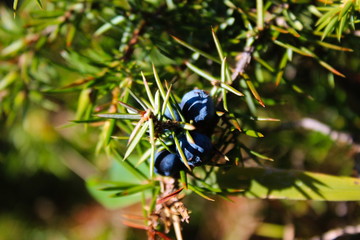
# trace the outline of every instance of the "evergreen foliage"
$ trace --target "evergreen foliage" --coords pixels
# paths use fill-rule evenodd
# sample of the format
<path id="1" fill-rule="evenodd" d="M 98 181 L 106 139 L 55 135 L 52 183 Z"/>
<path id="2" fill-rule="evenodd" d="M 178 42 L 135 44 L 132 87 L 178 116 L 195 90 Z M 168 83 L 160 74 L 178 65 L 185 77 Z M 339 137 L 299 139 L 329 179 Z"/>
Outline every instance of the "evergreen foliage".
<path id="1" fill-rule="evenodd" d="M 0 167 L 7 178 L 15 178 L 21 174 L 30 175 L 45 171 L 64 179 L 74 172 L 85 180 L 89 191 L 99 202 L 108 207 L 128 206 L 133 203 L 142 202 L 145 221 L 140 224 L 125 220 L 128 226 L 146 230 L 149 239 L 174 237 L 182 240 L 182 226 L 187 231 L 182 222 L 192 222 L 192 205 L 188 208 L 183 199 L 194 193 L 200 198 L 212 201 L 230 200 L 239 195 L 249 198 L 327 201 L 360 201 L 359 179 L 354 177 L 359 171 L 357 136 L 360 128 L 358 97 L 360 60 L 359 33 L 360 2 L 356 0 L 331 1 L 323 0 L 282 1 L 270 0 L 244 1 L 186 0 L 93 0 L 89 1 L 67 0 L 25 0 L 0 3 L 0 102 L 1 144 Z M 201 89 L 205 97 L 194 99 L 195 103 L 202 102 L 199 109 L 181 102 L 182 96 L 194 89 Z M 170 162 L 179 161 L 175 171 L 168 165 L 160 170 L 157 164 L 159 153 L 164 153 Z M 313 231 L 296 232 L 296 237 L 309 237 L 323 232 Z M 269 237 L 276 227 L 269 231 L 258 231 L 253 234 Z M 349 225 L 357 222 L 359 217 L 351 216 Z M 355 212 L 359 212 L 359 204 L 352 202 Z M 281 210 L 290 211 L 284 202 Z M 294 209 L 292 218 L 297 214 L 306 218 Z M 295 227 L 306 229 L 305 223 Z M 344 157 L 344 152 L 353 154 Z"/>

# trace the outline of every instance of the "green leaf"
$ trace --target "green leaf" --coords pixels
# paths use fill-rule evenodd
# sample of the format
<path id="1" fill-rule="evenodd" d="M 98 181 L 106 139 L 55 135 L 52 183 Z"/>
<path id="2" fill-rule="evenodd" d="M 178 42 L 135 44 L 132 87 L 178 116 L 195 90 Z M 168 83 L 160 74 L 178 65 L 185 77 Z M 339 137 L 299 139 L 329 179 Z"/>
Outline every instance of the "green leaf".
<path id="1" fill-rule="evenodd" d="M 212 36 L 215 43 L 216 48 L 220 59 L 223 63 L 224 60 L 224 54 L 221 47 L 219 40 L 216 35 L 213 28 L 211 29 L 212 31 Z"/>
<path id="2" fill-rule="evenodd" d="M 245 78 L 246 83 L 251 92 L 254 97 L 262 107 L 265 107 L 264 103 L 261 98 L 252 82 L 245 73 L 244 75 L 243 73 L 243 75 Z"/>
<path id="3" fill-rule="evenodd" d="M 185 155 L 183 150 L 180 145 L 179 139 L 178 138 L 175 134 L 174 132 L 172 135 L 174 139 L 175 144 L 178 152 L 180 156 L 182 161 L 187 168 L 191 171 L 191 167 L 188 165 L 188 161 Z"/>
<path id="4" fill-rule="evenodd" d="M 9 56 L 14 55 L 20 51 L 24 48 L 26 47 L 26 41 L 23 39 L 19 39 L 14 41 L 7 46 L 5 48 L 1 49 L 1 55 L 5 57 Z"/>
<path id="5" fill-rule="evenodd" d="M 271 72 L 275 72 L 275 69 L 271 66 L 265 61 L 259 57 L 257 52 L 255 52 L 253 56 L 254 59 L 269 71 Z"/>
<path id="6" fill-rule="evenodd" d="M 225 83 L 226 79 L 226 58 L 223 58 L 221 66 L 221 83 Z M 226 112 L 227 111 L 228 111 L 227 97 L 226 92 L 224 88 L 222 88 L 222 96 L 223 106 Z"/>
<path id="7" fill-rule="evenodd" d="M 129 111 L 137 114 L 138 113 L 142 112 L 142 110 L 138 109 L 123 102 L 119 101 L 118 102 L 119 104 L 124 107 Z"/>
<path id="8" fill-rule="evenodd" d="M 78 72 L 82 74 L 93 74 L 98 77 L 97 78 L 102 76 L 101 70 L 99 65 L 95 66 L 93 60 L 86 56 L 74 50 L 70 50 L 66 51 L 61 51 L 61 55 L 67 62 L 67 67 L 73 71 Z"/>
<path id="9" fill-rule="evenodd" d="M 202 77 L 212 82 L 216 82 L 215 83 L 219 82 L 219 80 L 220 79 L 216 78 L 210 74 L 200 69 L 194 65 L 189 62 L 185 62 L 186 66 L 190 68 L 193 71 Z"/>
<path id="10" fill-rule="evenodd" d="M 337 38 L 339 42 L 340 42 L 342 35 L 343 32 L 348 24 L 348 16 L 343 16 L 345 17 L 341 18 L 339 25 L 337 29 Z"/>
<path id="11" fill-rule="evenodd" d="M 195 144 L 195 142 L 189 131 L 185 131 L 185 135 L 187 140 L 190 144 Z"/>
<path id="12" fill-rule="evenodd" d="M 220 84 L 221 87 L 239 96 L 244 96 L 244 94 L 227 84 L 223 82 L 219 79 L 200 69 L 194 65 L 188 62 L 184 63 L 193 71 L 207 80 L 215 84 Z"/>
<path id="13" fill-rule="evenodd" d="M 337 6 L 332 8 L 320 18 L 318 20 L 315 25 L 315 26 L 319 26 L 318 27 L 317 29 L 321 29 L 325 27 L 330 21 L 340 10 L 341 9 Z"/>
<path id="14" fill-rule="evenodd" d="M 274 43 L 284 48 L 293 50 L 295 52 L 302 55 L 310 57 L 314 57 L 315 56 L 311 54 L 302 50 L 291 45 L 286 43 L 281 42 L 277 40 L 274 40 Z"/>
<path id="15" fill-rule="evenodd" d="M 172 104 L 169 104 L 170 95 L 172 86 L 170 86 L 166 93 L 166 94 L 162 108 L 162 111 L 160 111 L 164 114 L 166 110 L 166 108 L 168 108 L 171 116 L 174 119 L 176 119 L 175 114 L 173 110 L 173 106 L 170 105 Z"/>
<path id="16" fill-rule="evenodd" d="M 138 166 L 149 159 L 150 156 L 151 158 L 151 154 L 153 153 L 151 153 L 153 149 L 151 148 L 150 148 L 144 152 L 136 164 L 136 166 Z"/>
<path id="17" fill-rule="evenodd" d="M 148 103 L 146 103 L 140 99 L 140 98 L 136 96 L 130 88 L 127 89 L 127 90 L 130 94 L 135 100 L 143 109 L 144 110 L 148 109 L 150 107 Z"/>
<path id="18" fill-rule="evenodd" d="M 264 15 L 263 0 L 256 0 L 256 4 L 257 20 L 257 28 L 259 31 L 263 30 L 264 26 Z"/>
<path id="19" fill-rule="evenodd" d="M 246 83 L 246 81 L 240 81 L 240 85 L 244 90 L 245 99 L 248 107 L 252 115 L 256 115 L 257 110 L 255 104 L 254 100 L 252 96 L 252 95 L 248 89 L 248 87 Z"/>
<path id="20" fill-rule="evenodd" d="M 150 178 L 154 177 L 153 176 L 154 171 L 155 157 L 156 146 L 155 145 L 155 129 L 154 122 L 152 118 L 149 119 L 149 123 L 150 141 L 151 146 L 150 163 Z"/>
<path id="21" fill-rule="evenodd" d="M 155 186 L 152 190 L 152 197 L 148 210 L 148 212 L 152 213 L 154 210 L 156 206 L 157 201 L 160 191 L 160 187 Z"/>
<path id="22" fill-rule="evenodd" d="M 186 172 L 183 170 L 181 170 L 180 173 L 180 180 L 182 184 L 185 189 L 188 189 L 188 185 L 187 176 Z"/>
<path id="23" fill-rule="evenodd" d="M 240 194 L 250 198 L 275 199 L 306 200 L 331 201 L 360 201 L 360 179 L 340 176 L 334 176 L 325 174 L 294 170 L 285 170 L 266 168 L 232 168 L 224 174 L 218 174 L 218 181 L 221 187 L 232 188 L 242 188 L 246 190 Z"/>
<path id="24" fill-rule="evenodd" d="M 223 106 L 225 111 L 228 111 L 228 107 L 227 94 L 225 89 L 221 89 L 222 96 L 223 100 L 222 98 Z"/>
<path id="25" fill-rule="evenodd" d="M 275 83 L 277 87 L 279 85 L 282 78 L 283 78 L 283 74 L 288 61 L 288 55 L 286 50 L 281 60 L 279 65 L 277 75 L 276 73 L 276 78 Z"/>
<path id="26" fill-rule="evenodd" d="M 42 3 L 42 1 L 40 0 L 36 0 L 38 5 L 39 5 L 40 8 L 43 8 Z"/>
<path id="27" fill-rule="evenodd" d="M 183 128 L 189 130 L 194 130 L 195 128 L 196 127 L 192 125 L 188 123 L 187 124 L 185 118 L 182 112 L 180 107 L 175 98 L 170 91 L 170 94 L 171 100 L 173 104 L 168 104 L 169 110 L 172 109 L 172 110 L 170 111 L 175 112 L 175 110 L 180 117 L 181 122 L 180 125 Z M 172 86 L 173 85 L 169 86 L 172 87 Z M 172 118 L 175 119 L 175 118 L 176 117 Z"/>
<path id="28" fill-rule="evenodd" d="M 154 182 L 150 182 L 152 183 L 145 184 L 141 184 L 127 189 L 123 191 L 117 193 L 112 196 L 114 197 L 121 197 L 130 195 L 145 191 L 154 187 Z"/>
<path id="29" fill-rule="evenodd" d="M 274 161 L 275 160 L 265 155 L 259 153 L 252 150 L 248 151 L 254 156 L 260 158 L 264 160 L 270 161 Z"/>
<path id="30" fill-rule="evenodd" d="M 347 48 L 333 44 L 321 41 L 316 41 L 316 43 L 326 48 L 333 49 L 333 50 L 342 51 L 353 52 L 353 49 Z M 340 36 L 341 38 L 341 33 Z"/>
<path id="31" fill-rule="evenodd" d="M 108 129 L 104 132 L 105 138 L 104 136 L 104 141 L 105 145 L 104 146 L 108 145 L 110 143 L 111 137 L 114 131 L 115 124 L 115 120 L 113 119 L 112 119 L 107 122 L 110 122 L 106 125 L 108 125 Z"/>
<path id="32" fill-rule="evenodd" d="M 309 12 L 316 16 L 320 18 L 322 15 L 320 11 L 313 5 L 309 5 L 308 8 Z"/>
<path id="33" fill-rule="evenodd" d="M 156 108 L 154 114 L 157 115 L 158 115 L 161 110 L 160 106 L 161 106 L 160 102 L 161 98 L 160 96 L 160 92 L 158 89 L 155 93 L 155 94 L 154 98 L 155 97 L 154 101 L 155 99 L 155 104 Z"/>
<path id="34" fill-rule="evenodd" d="M 243 128 L 243 132 L 247 135 L 252 137 L 261 138 L 265 136 L 261 133 L 254 130 L 244 130 Z"/>
<path id="35" fill-rule="evenodd" d="M 180 123 L 179 126 L 184 129 L 190 131 L 192 131 L 196 129 L 197 128 L 193 125 L 188 123 Z"/>
<path id="36" fill-rule="evenodd" d="M 149 57 L 152 63 L 157 66 L 166 66 L 176 64 L 176 62 L 172 59 L 165 55 L 159 48 L 154 46 L 149 53 Z"/>
<path id="37" fill-rule="evenodd" d="M 72 120 L 69 122 L 76 123 L 92 123 L 104 121 L 104 119 L 100 118 L 94 118 L 94 119 L 78 120 Z M 72 124 L 69 124 L 69 126 L 72 126 Z M 68 125 L 63 125 L 66 126 Z"/>
<path id="38" fill-rule="evenodd" d="M 0 91 L 4 90 L 5 89 L 10 85 L 17 79 L 18 79 L 19 76 L 17 72 L 16 71 L 12 71 L 8 73 L 1 79 L 0 80 Z"/>
<path id="39" fill-rule="evenodd" d="M 274 118 L 260 117 L 253 117 L 254 120 L 259 121 L 270 121 L 274 122 L 275 121 L 276 122 L 281 120 L 279 119 Z"/>
<path id="40" fill-rule="evenodd" d="M 90 94 L 92 93 L 92 89 L 88 88 L 82 90 L 78 99 L 78 105 L 76 115 L 76 119 L 79 120 L 83 118 L 87 119 L 87 114 L 92 107 L 91 99 L 90 98 Z"/>
<path id="41" fill-rule="evenodd" d="M 115 114 L 109 113 L 105 114 L 96 114 L 95 116 L 103 118 L 112 119 L 121 119 L 134 120 L 141 119 L 142 115 L 138 114 L 118 113 L 113 113 Z"/>
<path id="42" fill-rule="evenodd" d="M 298 20 L 296 18 L 295 14 L 294 14 L 287 9 L 285 8 L 282 12 L 288 24 L 295 29 L 299 31 L 301 31 L 303 28 L 303 24 Z M 297 34 L 296 32 L 295 36 Z"/>
<path id="43" fill-rule="evenodd" d="M 126 18 L 120 15 L 119 15 L 110 20 L 111 21 L 104 24 L 95 31 L 94 36 L 99 36 L 101 35 L 112 28 L 116 25 L 121 24 L 119 23 L 125 22 Z"/>
<path id="44" fill-rule="evenodd" d="M 19 0 L 14 0 L 13 5 L 13 10 L 16 11 L 17 9 L 18 4 Z"/>
<path id="45" fill-rule="evenodd" d="M 223 89 L 227 89 L 226 90 L 231 92 L 236 95 L 240 96 L 244 96 L 244 94 L 231 86 L 225 83 L 220 83 L 220 84 Z"/>
<path id="46" fill-rule="evenodd" d="M 128 147 L 129 145 L 133 140 L 137 134 L 138 134 L 140 130 L 143 125 L 144 121 L 145 123 L 145 118 L 141 118 L 136 124 L 129 137 L 127 145 Z"/>
<path id="47" fill-rule="evenodd" d="M 221 62 L 220 60 L 200 50 L 194 47 L 187 43 L 176 37 L 171 35 L 172 38 L 177 42 L 187 48 L 211 60 L 220 64 Z"/>
<path id="48" fill-rule="evenodd" d="M 127 159 L 132 152 L 135 148 L 145 133 L 148 128 L 149 124 L 149 123 L 147 120 L 142 126 L 138 132 L 135 135 L 132 140 L 129 144 L 125 153 L 124 158 L 123 160 Z"/>
<path id="49" fill-rule="evenodd" d="M 73 24 L 69 24 L 70 25 L 67 25 L 66 41 L 66 46 L 69 47 L 72 45 L 73 40 L 76 33 L 76 29 L 74 25 Z"/>
<path id="50" fill-rule="evenodd" d="M 188 189 L 192 190 L 195 193 L 207 200 L 211 201 L 215 201 L 215 200 L 207 196 L 203 193 L 202 189 L 196 186 L 189 184 L 188 185 Z"/>
<path id="51" fill-rule="evenodd" d="M 321 60 L 318 60 L 319 64 L 334 74 L 341 77 L 345 78 L 345 75 L 344 75 L 338 71 L 330 65 L 327 63 Z"/>
<path id="52" fill-rule="evenodd" d="M 148 98 L 149 99 L 152 106 L 153 111 L 155 112 L 156 104 L 155 105 L 155 100 L 151 91 L 148 83 L 142 71 L 141 73 L 142 77 L 145 88 Z"/>
<path id="53" fill-rule="evenodd" d="M 96 153 L 98 154 L 102 148 L 107 146 L 109 144 L 112 137 L 113 130 L 115 126 L 115 120 L 113 119 L 109 119 L 111 120 L 107 120 L 103 125 L 103 128 L 99 137 L 96 148 Z"/>
<path id="54" fill-rule="evenodd" d="M 100 190 L 105 191 L 118 191 L 123 190 L 134 187 L 139 185 L 140 184 L 136 184 L 127 182 L 113 182 L 113 183 L 108 184 L 112 186 L 109 186 L 101 187 Z"/>
<path id="55" fill-rule="evenodd" d="M 338 20 L 335 16 L 327 25 L 325 28 L 323 33 L 321 39 L 322 40 L 328 35 L 332 32 L 335 26 L 338 22 Z"/>
<path id="56" fill-rule="evenodd" d="M 354 2 L 351 0 L 347 0 L 349 1 L 345 1 L 345 3 L 342 7 L 342 8 L 338 16 L 338 20 L 341 20 L 344 16 L 345 15 L 348 13 L 349 9 L 353 6 Z"/>
<path id="57" fill-rule="evenodd" d="M 163 99 L 164 101 L 166 98 L 166 93 L 160 79 L 155 67 L 155 66 L 153 63 L 152 67 L 155 80 L 158 88 Z"/>

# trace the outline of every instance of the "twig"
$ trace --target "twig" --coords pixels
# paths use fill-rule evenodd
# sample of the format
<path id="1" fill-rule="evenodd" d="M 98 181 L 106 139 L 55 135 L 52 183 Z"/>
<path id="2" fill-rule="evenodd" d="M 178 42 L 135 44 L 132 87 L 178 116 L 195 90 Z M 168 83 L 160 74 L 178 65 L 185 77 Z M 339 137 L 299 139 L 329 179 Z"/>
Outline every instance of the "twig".
<path id="1" fill-rule="evenodd" d="M 354 165 L 354 169 L 356 172 L 355 174 L 358 178 L 360 175 L 360 143 L 354 141 L 353 137 L 348 133 L 331 129 L 329 126 L 315 119 L 309 118 L 304 118 L 297 121 L 282 124 L 277 130 L 282 130 L 296 128 L 301 128 L 318 132 L 323 134 L 327 136 L 332 140 L 339 143 L 343 144 L 350 145 L 352 150 L 352 155 L 354 159 L 355 164 Z"/>
<path id="2" fill-rule="evenodd" d="M 350 134 L 344 132 L 338 131 L 332 129 L 327 125 L 315 119 L 311 118 L 304 118 L 297 121 L 284 124 L 280 127 L 284 129 L 291 128 L 302 128 L 318 132 L 328 136 L 334 141 L 351 145 L 354 144 L 354 140 Z"/>
<path id="3" fill-rule="evenodd" d="M 137 28 L 133 31 L 132 37 L 129 42 L 127 46 L 126 47 L 125 52 L 122 58 L 123 59 L 126 61 L 127 60 L 129 60 L 132 55 L 132 54 L 134 51 L 134 46 L 139 40 L 140 35 L 144 32 L 144 28 L 145 28 L 147 21 L 146 23 L 143 19 L 139 24 Z"/>
<path id="4" fill-rule="evenodd" d="M 238 75 L 244 75 L 242 74 L 246 71 L 245 70 L 251 61 L 252 55 L 254 48 L 253 46 L 248 46 L 244 48 L 244 51 L 239 53 L 236 57 L 237 61 L 236 66 L 233 73 L 231 77 L 233 81 L 234 80 L 235 80 Z"/>

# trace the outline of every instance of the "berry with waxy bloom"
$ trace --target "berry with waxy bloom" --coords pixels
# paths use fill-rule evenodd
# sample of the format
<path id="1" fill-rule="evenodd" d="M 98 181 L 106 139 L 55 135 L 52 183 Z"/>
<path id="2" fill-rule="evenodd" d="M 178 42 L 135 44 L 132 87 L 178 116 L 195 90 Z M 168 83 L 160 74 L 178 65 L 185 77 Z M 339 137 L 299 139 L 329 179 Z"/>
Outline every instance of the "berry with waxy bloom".
<path id="1" fill-rule="evenodd" d="M 214 103 L 211 97 L 204 91 L 199 89 L 196 89 L 189 92 L 184 95 L 180 104 L 181 109 L 187 122 L 192 120 L 196 123 L 201 123 L 205 124 L 213 121 L 215 114 L 215 108 Z"/>
<path id="2" fill-rule="evenodd" d="M 155 157 L 155 161 L 154 168 L 155 173 L 165 176 L 170 176 L 177 177 L 179 173 L 179 171 L 184 169 L 186 167 L 185 166 L 182 162 L 178 154 L 172 153 L 166 150 L 162 150 L 162 151 L 156 153 Z"/>
<path id="3" fill-rule="evenodd" d="M 186 136 L 184 135 L 179 139 L 180 145 L 187 159 L 189 166 L 193 167 L 202 165 L 206 162 L 211 154 L 212 150 L 212 146 L 210 138 L 203 134 L 199 133 L 195 131 L 191 131 L 191 136 L 194 141 L 195 142 L 189 142 Z"/>

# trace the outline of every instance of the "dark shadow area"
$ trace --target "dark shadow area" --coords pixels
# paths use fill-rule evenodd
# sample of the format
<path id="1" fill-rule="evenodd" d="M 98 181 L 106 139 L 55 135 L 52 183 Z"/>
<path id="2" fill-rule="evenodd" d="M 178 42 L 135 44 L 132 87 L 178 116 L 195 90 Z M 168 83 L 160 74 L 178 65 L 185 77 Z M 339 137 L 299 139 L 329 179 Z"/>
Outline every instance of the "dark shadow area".
<path id="1" fill-rule="evenodd" d="M 249 193 L 254 196 L 262 198 L 264 196 L 259 196 L 255 193 L 251 191 L 251 185 L 253 181 L 255 181 L 267 189 L 267 197 L 271 196 L 273 191 L 280 191 L 285 189 L 292 188 L 296 189 L 303 197 L 310 200 L 311 196 L 306 192 L 305 188 L 310 190 L 325 200 L 325 197 L 321 193 L 318 186 L 326 186 L 326 184 L 310 176 L 305 173 L 300 171 L 290 170 L 285 170 L 265 168 L 234 168 L 226 172 L 226 174 L 218 174 L 218 181 L 221 187 L 224 188 L 243 189 L 244 190 L 243 194 Z"/>
<path id="2" fill-rule="evenodd" d="M 61 179 L 51 174 L 43 172 L 37 172 L 36 174 L 29 176 L 24 176 L 10 177 L 5 174 L 2 166 L 0 164 L 0 189 L 1 193 L 0 204 L 0 212 L 4 214 L 6 213 L 14 215 L 27 222 L 33 224 L 44 224 L 56 221 L 60 218 L 68 216 L 75 207 L 87 203 L 93 202 L 93 201 L 86 189 L 84 182 L 80 178 L 73 174 L 69 174 L 66 178 Z"/>
<path id="3" fill-rule="evenodd" d="M 360 238 L 360 233 L 355 233 L 357 234 L 347 234 L 337 237 L 334 239 L 332 240 L 359 240 Z"/>

